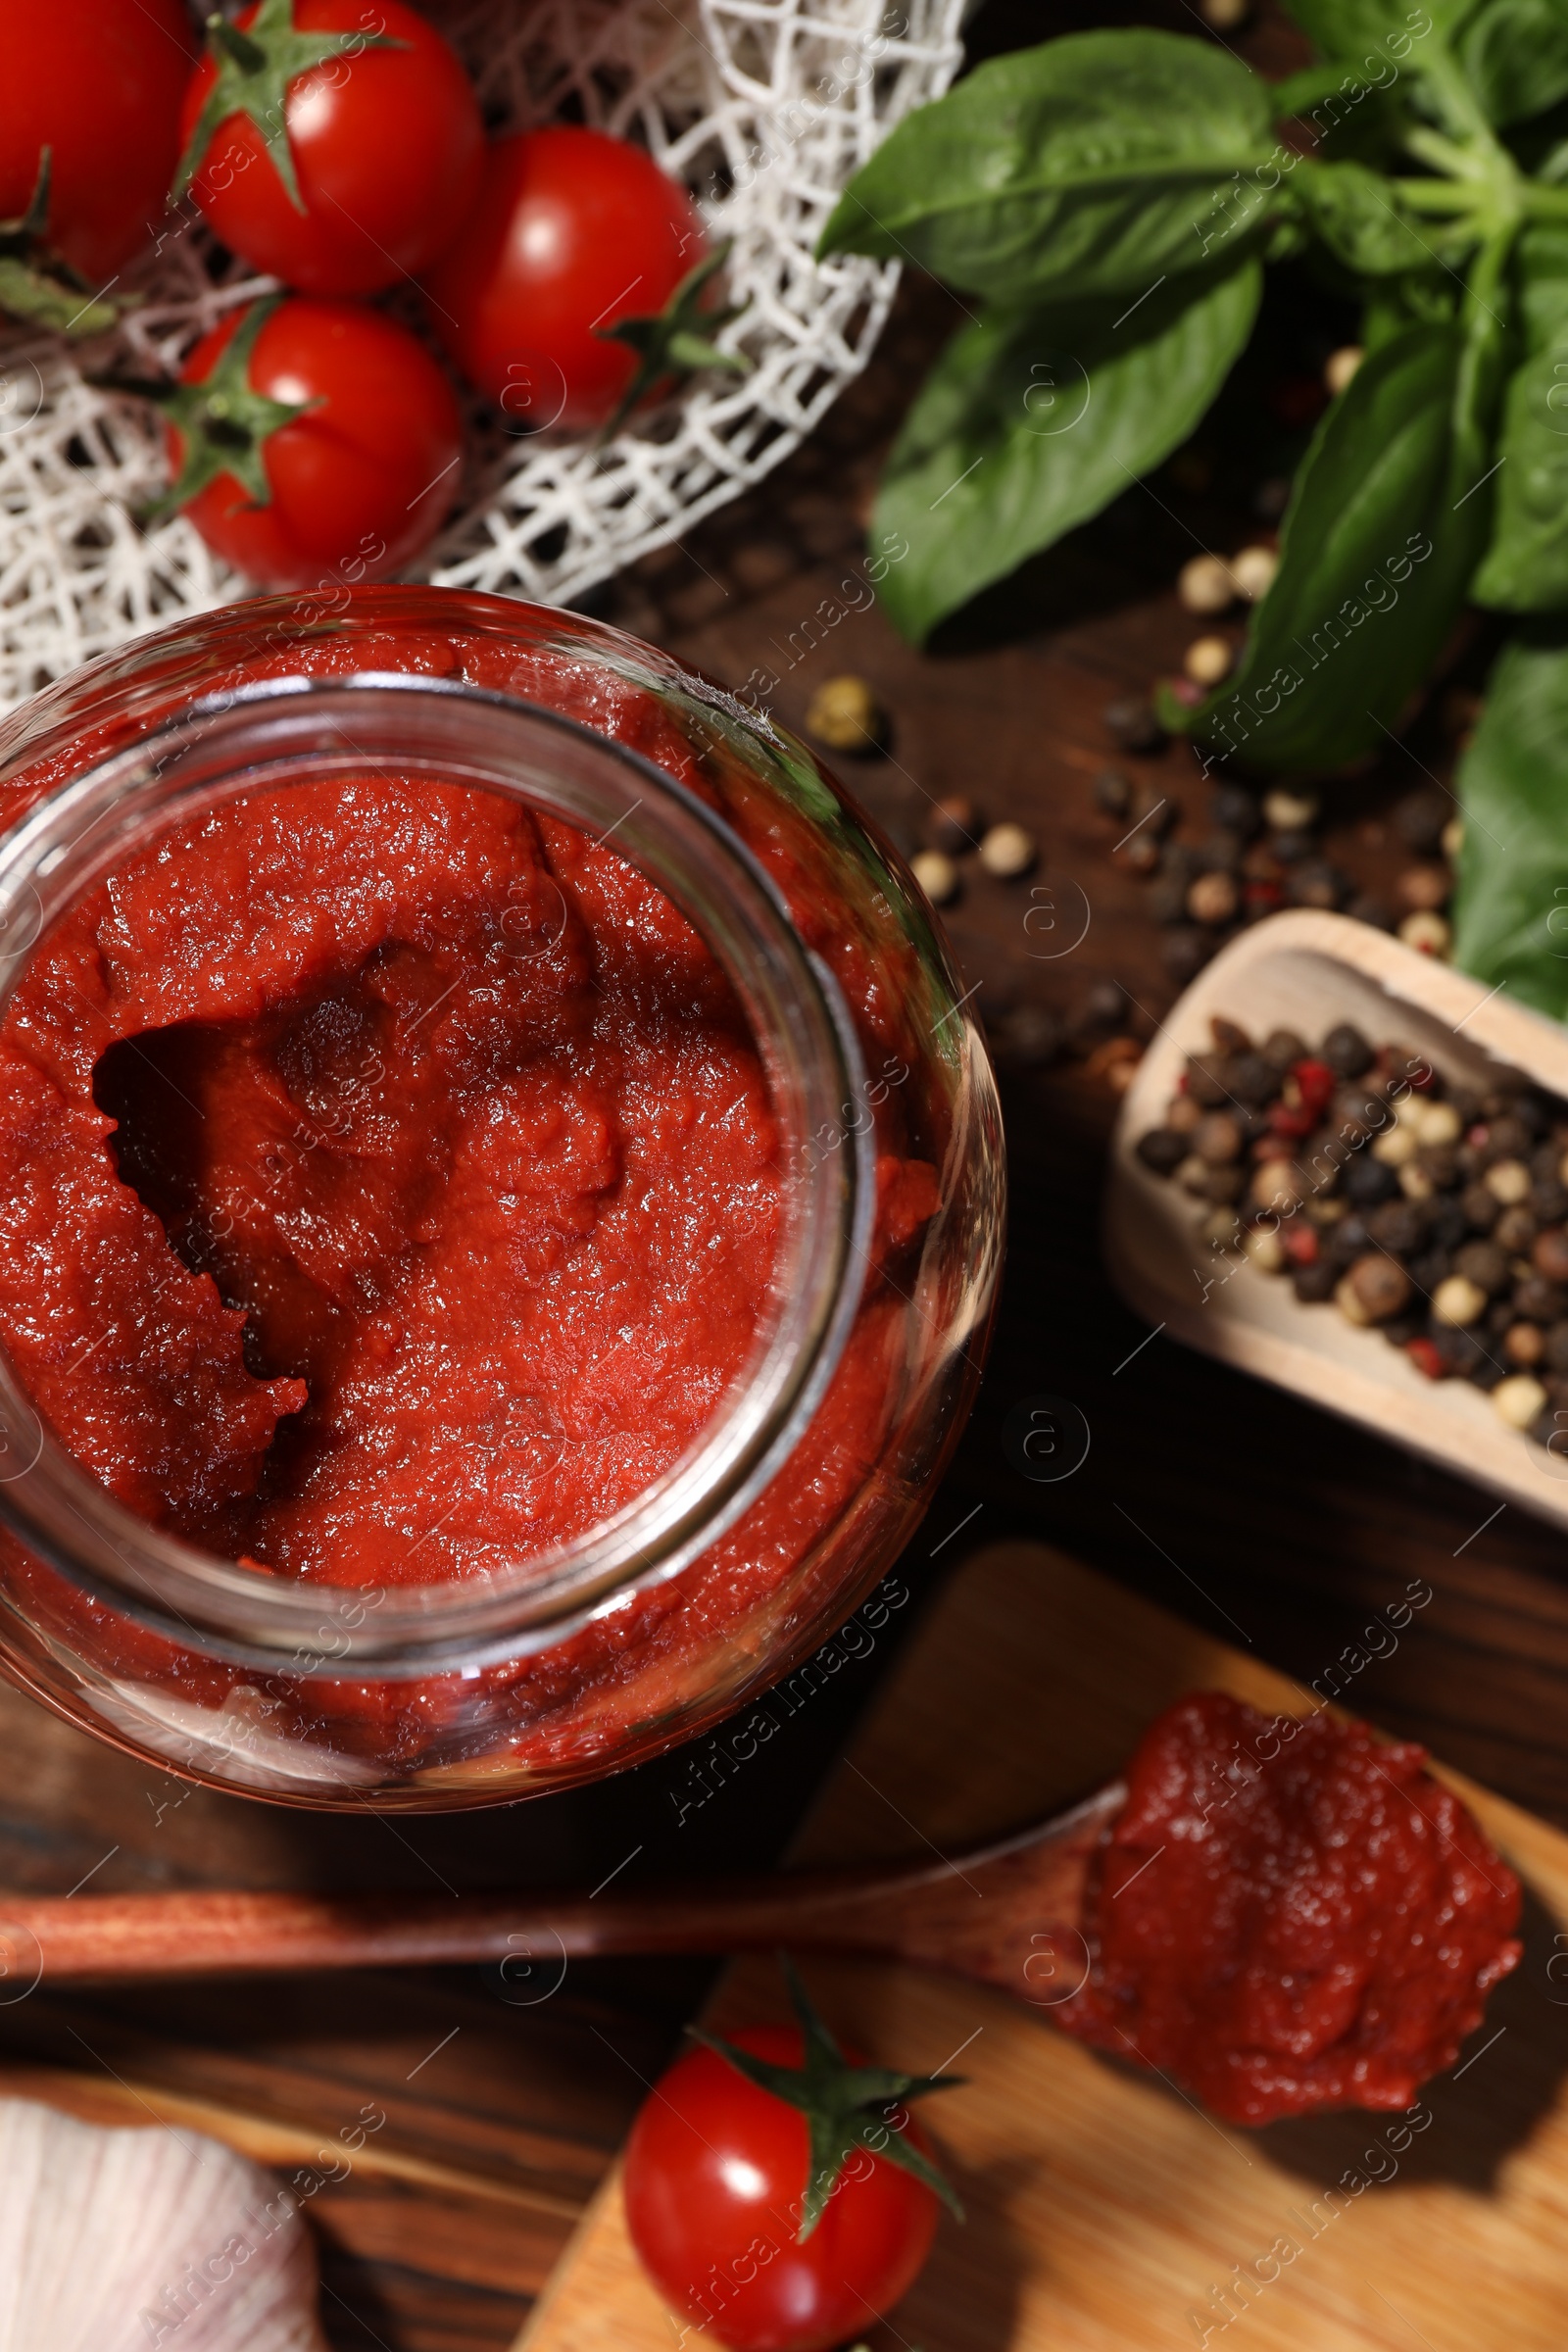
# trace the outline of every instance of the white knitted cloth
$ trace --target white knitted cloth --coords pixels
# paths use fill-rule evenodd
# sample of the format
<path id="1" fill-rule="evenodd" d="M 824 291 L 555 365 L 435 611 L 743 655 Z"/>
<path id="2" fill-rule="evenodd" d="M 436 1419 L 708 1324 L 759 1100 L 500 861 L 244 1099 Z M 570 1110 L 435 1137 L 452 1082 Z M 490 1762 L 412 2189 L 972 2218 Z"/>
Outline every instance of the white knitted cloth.
<path id="1" fill-rule="evenodd" d="M 960 60 L 958 0 L 451 0 L 434 10 L 468 63 L 492 124 L 524 125 L 562 115 L 644 138 L 658 160 L 696 191 L 715 236 L 733 239 L 727 293 L 746 310 L 721 339 L 756 363 L 745 377 L 709 375 L 601 448 L 559 432 L 509 438 L 474 407 L 460 510 L 410 576 L 559 604 L 585 590 L 755 482 L 787 456 L 869 357 L 895 289 L 897 267 L 857 260 L 812 261 L 813 243 L 838 193 L 897 119 L 946 89 Z M 169 371 L 224 311 L 271 285 L 221 257 L 193 212 L 171 215 L 158 246 L 124 277 L 146 297 L 111 338 L 75 348 L 30 330 L 0 326 L 0 710 L 101 650 L 246 592 L 179 516 L 144 532 L 134 515 L 166 483 L 160 424 L 147 404 L 93 389 L 80 371 Z"/>

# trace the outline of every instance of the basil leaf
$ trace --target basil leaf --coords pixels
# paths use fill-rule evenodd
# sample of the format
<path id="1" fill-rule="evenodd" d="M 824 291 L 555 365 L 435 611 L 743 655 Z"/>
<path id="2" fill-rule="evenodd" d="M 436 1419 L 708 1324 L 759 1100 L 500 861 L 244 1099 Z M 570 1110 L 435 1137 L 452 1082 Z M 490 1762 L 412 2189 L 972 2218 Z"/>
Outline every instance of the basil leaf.
<path id="1" fill-rule="evenodd" d="M 1361 321 L 1361 340 L 1364 350 L 1370 353 L 1417 324 L 1451 324 L 1457 318 L 1461 288 L 1452 274 L 1433 272 L 1423 276 L 1415 274 L 1376 282 L 1368 291 Z"/>
<path id="2" fill-rule="evenodd" d="M 1492 542 L 1471 591 L 1477 603 L 1516 612 L 1536 612 L 1568 608 L 1568 323 L 1565 319 L 1554 343 L 1529 357 L 1514 372 L 1506 393 Z"/>
<path id="3" fill-rule="evenodd" d="M 919 643 L 940 619 L 1098 512 L 1187 438 L 1211 402 L 1250 332 L 1261 295 L 1261 265 L 1251 259 L 1195 292 L 1192 280 L 1176 280 L 1127 313 L 1114 304 L 993 310 L 955 338 L 934 368 L 904 425 L 884 474 L 872 528 L 901 534 L 910 550 L 881 588 L 888 614 L 906 637 Z"/>
<path id="4" fill-rule="evenodd" d="M 1354 271 L 1373 276 L 1398 275 L 1434 267 L 1441 259 L 1435 247 L 1437 233 L 1429 221 L 1420 231 L 1401 210 L 1393 181 L 1354 161 L 1318 164 L 1298 171 L 1291 182 L 1292 195 L 1305 213 L 1314 230 L 1340 261 Z"/>
<path id="5" fill-rule="evenodd" d="M 943 98 L 906 118 L 850 183 L 823 231 L 818 250 L 911 260 L 956 285 L 1003 302 L 1142 294 L 1163 277 L 1234 256 L 1264 216 L 1279 178 L 1267 85 L 1219 47 L 1151 29 L 1076 33 L 987 62 Z"/>
<path id="6" fill-rule="evenodd" d="M 1273 87 L 1275 119 L 1309 123 L 1313 136 L 1313 151 L 1320 161 L 1351 154 L 1380 163 L 1397 160 L 1402 154 L 1398 135 L 1403 110 L 1401 84 L 1405 78 L 1390 57 L 1371 51 L 1357 65 L 1348 67 L 1343 59 L 1327 65 L 1308 68 Z"/>
<path id="7" fill-rule="evenodd" d="M 1553 623 L 1506 645 L 1494 667 L 1480 723 L 1459 766 L 1457 785 L 1465 821 L 1454 908 L 1454 961 L 1485 984 L 1506 984 L 1511 996 L 1560 1020 L 1568 1018 L 1568 629 Z"/>
<path id="8" fill-rule="evenodd" d="M 1568 95 L 1568 0 L 1489 0 L 1465 28 L 1456 46 L 1460 63 L 1491 122 L 1501 126 L 1539 115 Z"/>
<path id="9" fill-rule="evenodd" d="M 1321 102 L 1339 94 L 1344 76 L 1343 63 L 1309 65 L 1273 85 L 1272 104 L 1276 120 L 1285 121 L 1306 114 Z"/>
<path id="10" fill-rule="evenodd" d="M 1414 326 L 1371 354 L 1322 419 L 1299 472 L 1283 527 L 1280 568 L 1254 618 L 1237 677 L 1186 721 L 1192 733 L 1264 770 L 1340 767 L 1378 743 L 1438 653 L 1460 608 L 1486 524 L 1485 501 L 1454 487 L 1453 411 L 1466 343 L 1453 327 Z"/>
<path id="11" fill-rule="evenodd" d="M 1550 346 L 1568 318 L 1568 221 L 1544 220 L 1527 222 L 1515 248 L 1515 275 L 1527 353 L 1537 353 Z"/>
<path id="12" fill-rule="evenodd" d="M 1353 59 L 1370 50 L 1397 59 L 1418 56 L 1417 44 L 1435 31 L 1441 36 L 1452 30 L 1474 4 L 1474 0 L 1426 0 L 1425 6 L 1409 7 L 1400 0 L 1289 0 L 1290 13 L 1322 52 L 1335 58 Z"/>

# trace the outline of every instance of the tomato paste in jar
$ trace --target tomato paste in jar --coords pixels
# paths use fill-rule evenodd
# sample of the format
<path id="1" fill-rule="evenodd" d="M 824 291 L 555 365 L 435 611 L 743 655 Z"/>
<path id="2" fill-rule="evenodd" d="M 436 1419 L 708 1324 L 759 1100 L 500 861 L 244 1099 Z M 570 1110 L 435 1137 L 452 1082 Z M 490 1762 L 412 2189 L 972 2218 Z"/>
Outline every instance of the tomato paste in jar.
<path id="1" fill-rule="evenodd" d="M 1423 2082 L 1451 2064 L 1464 2037 L 1480 2023 L 1486 1992 L 1517 1965 L 1520 1886 L 1456 1796 L 1428 1775 L 1420 1745 L 1379 1740 L 1367 1725 L 1331 1716 L 1269 1719 L 1226 1692 L 1184 1698 L 1151 1727 L 1128 1767 L 1128 1796 L 1098 1856 L 1084 1918 L 1093 1963 L 1086 1986 L 1054 2013 L 1067 2033 L 1173 2077 L 1216 2114 L 1245 2125 L 1329 2108 L 1407 2109 Z"/>
<path id="2" fill-rule="evenodd" d="M 760 1043 L 719 958 L 669 897 L 605 840 L 499 795 L 387 771 L 385 765 L 228 799 L 170 832 L 74 904 L 33 952 L 0 1028 L 0 1342 L 60 1444 L 134 1514 L 208 1550 L 288 1579 L 383 1590 L 486 1576 L 579 1538 L 633 1500 L 689 1451 L 746 1368 L 769 1301 L 788 1166 Z M 836 802 L 808 775 L 796 803 L 768 804 L 717 727 L 706 754 L 633 671 L 601 658 L 612 634 L 550 614 L 554 644 L 489 599 L 449 598 L 468 628 L 362 624 L 309 645 L 311 673 L 450 677 L 557 710 L 642 754 L 733 823 L 844 996 L 865 1057 L 875 1181 L 871 1240 L 852 1270 L 859 1300 L 824 1399 L 786 1469 L 691 1567 L 543 1648 L 464 1676 L 468 1713 L 508 1690 L 513 1753 L 553 1769 L 680 1717 L 710 1659 L 785 1596 L 798 1629 L 825 1631 L 846 1559 L 823 1546 L 867 1508 L 866 1559 L 917 1501 L 917 1486 L 866 1495 L 907 1395 L 913 1274 L 955 1144 L 933 1055 L 928 959 L 862 876 L 851 889 Z M 448 1700 L 431 1683 L 318 1680 L 276 1698 L 270 1731 L 420 1766 Z M 241 1678 L 213 1656 L 95 1616 L 96 1665 L 145 1682 L 152 1653 L 194 1702 L 220 1708 Z M 41 1566 L 22 1571 L 53 1641 L 75 1641 L 85 1618 Z M 14 770 L 0 800 L 5 824 L 85 757 L 79 738 L 68 764 Z M 221 688 L 298 671 L 298 634 L 208 680 Z M 361 602 L 391 616 L 413 592 L 380 590 Z M 494 1713 L 466 1752 L 494 1754 Z"/>

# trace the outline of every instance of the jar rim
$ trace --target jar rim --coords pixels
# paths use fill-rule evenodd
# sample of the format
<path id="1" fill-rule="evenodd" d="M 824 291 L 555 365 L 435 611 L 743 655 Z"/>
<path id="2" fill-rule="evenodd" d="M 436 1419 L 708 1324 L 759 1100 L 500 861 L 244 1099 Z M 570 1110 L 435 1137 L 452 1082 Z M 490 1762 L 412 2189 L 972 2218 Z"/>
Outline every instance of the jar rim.
<path id="1" fill-rule="evenodd" d="M 607 1521 L 501 1571 L 388 1589 L 322 1583 L 225 1561 L 132 1515 L 52 1438 L 0 1346 L 0 1519 L 70 1581 L 172 1641 L 243 1664 L 327 1678 L 368 1669 L 393 1680 L 526 1656 L 680 1573 L 751 1505 L 786 1461 L 824 1396 L 853 1323 L 868 1264 L 875 1188 L 869 1125 L 827 1153 L 809 1141 L 864 1090 L 864 1069 L 854 1020 L 833 973 L 797 932 L 781 890 L 738 832 L 691 788 L 641 753 L 554 709 L 455 678 L 366 668 L 325 677 L 291 671 L 198 698 L 35 801 L 0 839 L 0 1016 L 61 913 L 122 861 L 202 808 L 337 774 L 383 772 L 496 793 L 584 830 L 586 818 L 610 817 L 599 836 L 670 899 L 717 956 L 740 997 L 793 1149 L 787 1154 L 788 1245 L 775 1260 L 768 1317 L 748 1368 L 680 1458 Z"/>

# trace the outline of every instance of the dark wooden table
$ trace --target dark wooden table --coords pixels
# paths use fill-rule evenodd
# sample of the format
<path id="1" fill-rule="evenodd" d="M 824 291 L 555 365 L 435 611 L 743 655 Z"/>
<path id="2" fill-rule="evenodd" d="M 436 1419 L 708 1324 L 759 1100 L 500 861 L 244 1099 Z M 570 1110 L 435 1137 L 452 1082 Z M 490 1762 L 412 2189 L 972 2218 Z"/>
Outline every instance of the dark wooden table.
<path id="1" fill-rule="evenodd" d="M 40 1889 L 226 1884 L 465 1887 L 754 1868 L 778 1851 L 861 1700 L 932 1586 L 979 1541 L 1020 1531 L 1046 1537 L 1309 1683 L 1414 1576 L 1437 1593 L 1389 1655 L 1356 1678 L 1356 1706 L 1526 1804 L 1568 1825 L 1568 1595 L 1560 1538 L 1544 1526 L 1301 1403 L 1155 1339 L 1118 1302 L 1102 1272 L 1095 1240 L 1102 1160 L 1116 1097 L 1082 1052 L 1031 1067 L 1019 1048 L 1042 1011 L 1073 1024 L 1107 981 L 1128 992 L 1122 1031 L 1147 1038 L 1174 997 L 1141 881 L 1110 860 L 1115 829 L 1094 809 L 1092 778 L 1112 760 L 1173 795 L 1194 834 L 1205 828 L 1207 792 L 1184 749 L 1129 760 L 1105 734 L 1105 704 L 1176 665 L 1193 627 L 1171 592 L 1176 568 L 1199 544 L 1232 549 L 1256 533 L 1249 488 L 1278 457 L 1256 384 L 1242 381 L 1224 424 L 918 655 L 900 642 L 875 605 L 827 622 L 856 562 L 878 459 L 912 385 L 956 314 L 935 288 L 907 285 L 876 362 L 808 446 L 750 497 L 601 595 L 595 609 L 735 683 L 769 669 L 777 716 L 799 726 L 814 684 L 848 670 L 871 680 L 894 718 L 887 757 L 854 763 L 853 784 L 903 847 L 917 847 L 933 800 L 956 791 L 1030 827 L 1042 847 L 1036 878 L 1079 884 L 1093 911 L 1082 947 L 1054 963 L 1030 955 L 1028 883 L 993 883 L 970 862 L 948 928 L 1001 1047 L 1014 1190 L 1010 1259 L 990 1367 L 971 1427 L 904 1571 L 909 1591 L 870 1656 L 850 1664 L 751 1766 L 681 1822 L 672 1758 L 605 1787 L 504 1813 L 432 1821 L 295 1815 L 198 1790 L 100 1748 L 1 1690 L 0 1882 Z M 0 2002 L 0 2050 L 14 2086 L 65 2081 L 77 2104 L 127 2120 L 216 2118 L 272 2161 L 305 2168 L 369 2099 L 388 2113 L 375 2157 L 310 2200 L 325 2252 L 325 2320 L 335 2344 L 408 2352 L 502 2352 L 704 1985 L 700 1966 L 584 1965 L 518 1988 L 476 1970 Z M 1330 849 L 1362 882 L 1386 884 L 1396 858 L 1387 808 L 1446 750 L 1434 728 L 1340 796 Z M 1001 1428 L 1014 1402 L 1047 1393 L 1077 1404 L 1093 1432 L 1088 1460 L 1064 1482 L 1030 1485 L 1006 1457 Z M 1266 324 L 1263 366 L 1309 370 L 1347 328 L 1332 310 L 1286 287 Z M 993 47 L 1113 15 L 995 3 L 979 29 Z M 1244 42 L 1277 71 L 1293 60 L 1267 18 Z M 1480 644 L 1459 649 L 1460 675 L 1481 674 Z M 1187 25 L 1181 6 L 1143 15 Z"/>

